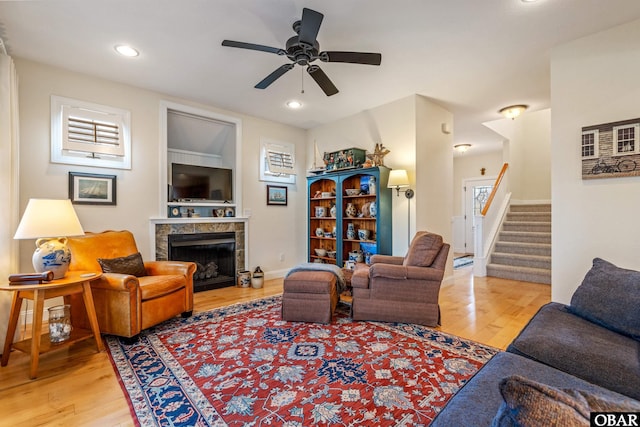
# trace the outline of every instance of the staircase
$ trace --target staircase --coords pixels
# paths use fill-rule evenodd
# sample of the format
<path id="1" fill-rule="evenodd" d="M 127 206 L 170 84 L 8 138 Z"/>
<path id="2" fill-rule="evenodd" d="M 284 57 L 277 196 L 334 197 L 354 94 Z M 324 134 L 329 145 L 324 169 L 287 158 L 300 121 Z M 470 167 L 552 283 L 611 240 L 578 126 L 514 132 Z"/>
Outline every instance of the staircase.
<path id="1" fill-rule="evenodd" d="M 501 229 L 494 249 L 490 257 L 490 261 L 487 265 L 487 276 L 547 284 L 551 284 L 551 204 L 527 204 L 525 205 L 511 205 Z"/>

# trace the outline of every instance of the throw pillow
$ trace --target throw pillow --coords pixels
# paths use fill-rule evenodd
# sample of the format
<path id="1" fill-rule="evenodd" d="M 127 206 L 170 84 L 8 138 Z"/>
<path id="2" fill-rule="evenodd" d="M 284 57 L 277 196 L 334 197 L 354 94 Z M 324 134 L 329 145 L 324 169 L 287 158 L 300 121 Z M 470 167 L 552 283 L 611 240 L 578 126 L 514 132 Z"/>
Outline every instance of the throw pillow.
<path id="1" fill-rule="evenodd" d="M 141 254 L 138 252 L 128 256 L 109 259 L 98 258 L 97 260 L 101 267 L 104 273 L 116 273 L 132 275 L 137 277 L 146 276 L 146 272 Z"/>
<path id="2" fill-rule="evenodd" d="M 416 234 L 412 241 L 409 249 L 403 263 L 404 266 L 410 266 L 427 267 L 431 265 L 435 259 L 443 245 L 443 241 L 442 236 L 424 231 Z"/>
<path id="3" fill-rule="evenodd" d="M 617 267 L 613 264 L 599 258 L 594 258 L 592 267 L 585 277 L 582 283 L 573 294 L 569 308 L 574 314 L 612 330 L 632 337 L 636 339 L 640 339 L 640 290 L 640 272 Z"/>
<path id="4" fill-rule="evenodd" d="M 640 410 L 640 402 L 623 396 L 617 398 L 613 396 L 606 396 L 584 390 L 572 389 L 560 389 L 531 380 L 517 375 L 502 379 L 500 383 L 500 391 L 504 401 L 498 411 L 492 423 L 494 427 L 502 426 L 557 425 L 590 426 L 590 413 L 598 411 L 613 412 L 634 412 Z"/>

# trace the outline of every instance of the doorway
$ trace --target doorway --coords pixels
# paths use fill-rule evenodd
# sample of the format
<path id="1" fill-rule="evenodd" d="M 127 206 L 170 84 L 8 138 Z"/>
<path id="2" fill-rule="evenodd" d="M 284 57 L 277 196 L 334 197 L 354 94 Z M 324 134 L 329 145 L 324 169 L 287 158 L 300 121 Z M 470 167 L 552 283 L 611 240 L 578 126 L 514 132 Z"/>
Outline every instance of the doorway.
<path id="1" fill-rule="evenodd" d="M 474 254 L 474 243 L 475 221 L 475 216 L 480 214 L 484 207 L 493 188 L 496 178 L 484 178 L 468 179 L 463 181 L 463 193 L 465 241 L 465 252 L 469 254 Z"/>

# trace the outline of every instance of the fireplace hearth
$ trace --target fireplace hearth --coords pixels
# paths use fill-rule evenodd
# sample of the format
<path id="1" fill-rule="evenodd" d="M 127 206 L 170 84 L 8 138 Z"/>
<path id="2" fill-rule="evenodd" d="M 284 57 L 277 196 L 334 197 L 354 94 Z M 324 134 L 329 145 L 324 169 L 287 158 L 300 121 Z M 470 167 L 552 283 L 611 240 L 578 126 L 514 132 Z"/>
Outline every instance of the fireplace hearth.
<path id="1" fill-rule="evenodd" d="M 197 269 L 194 275 L 194 292 L 221 288 L 235 285 L 236 259 L 236 239 L 235 232 L 214 232 L 210 233 L 168 234 L 168 260 L 189 261 L 196 263 Z"/>

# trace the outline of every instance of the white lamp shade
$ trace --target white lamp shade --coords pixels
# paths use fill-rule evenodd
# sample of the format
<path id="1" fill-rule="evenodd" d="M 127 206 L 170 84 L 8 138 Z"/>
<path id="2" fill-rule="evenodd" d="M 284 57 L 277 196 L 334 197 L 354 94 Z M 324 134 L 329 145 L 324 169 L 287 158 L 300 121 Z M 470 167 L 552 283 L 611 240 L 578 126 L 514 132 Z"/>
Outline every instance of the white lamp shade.
<path id="1" fill-rule="evenodd" d="M 83 235 L 84 232 L 70 200 L 38 199 L 30 199 L 14 236 L 14 239 L 34 239 L 46 237 L 55 237 Z"/>
<path id="2" fill-rule="evenodd" d="M 399 169 L 397 170 L 391 170 L 389 176 L 387 188 L 401 188 L 409 186 L 409 181 L 407 171 Z"/>

